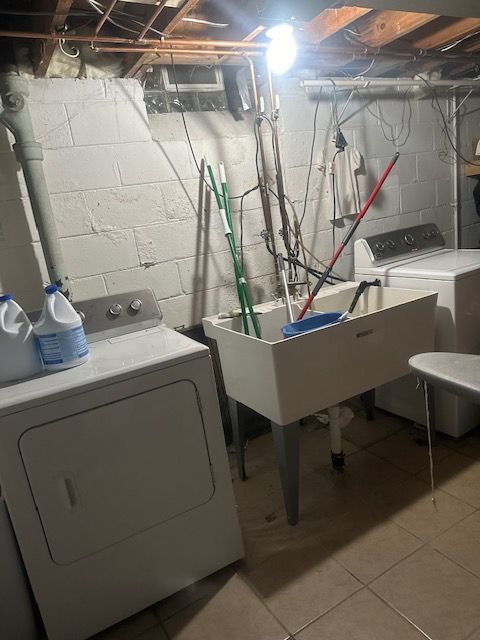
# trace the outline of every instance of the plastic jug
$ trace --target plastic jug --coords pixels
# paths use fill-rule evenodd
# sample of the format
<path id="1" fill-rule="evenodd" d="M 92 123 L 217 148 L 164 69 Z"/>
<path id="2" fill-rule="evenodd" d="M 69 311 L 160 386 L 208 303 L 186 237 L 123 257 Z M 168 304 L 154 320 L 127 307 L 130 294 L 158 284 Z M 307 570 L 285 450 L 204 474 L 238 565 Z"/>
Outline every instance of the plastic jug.
<path id="1" fill-rule="evenodd" d="M 0 382 L 6 382 L 30 377 L 40 372 L 43 368 L 38 349 L 34 336 L 32 325 L 22 308 L 15 302 L 10 294 L 0 295 Z"/>
<path id="2" fill-rule="evenodd" d="M 86 362 L 89 358 L 89 351 L 81 319 L 71 304 L 58 289 L 57 285 L 50 285 L 45 288 L 46 297 L 42 313 L 38 321 L 34 326 L 34 332 L 38 339 L 40 350 L 44 365 L 46 370 L 59 370 L 74 367 Z"/>

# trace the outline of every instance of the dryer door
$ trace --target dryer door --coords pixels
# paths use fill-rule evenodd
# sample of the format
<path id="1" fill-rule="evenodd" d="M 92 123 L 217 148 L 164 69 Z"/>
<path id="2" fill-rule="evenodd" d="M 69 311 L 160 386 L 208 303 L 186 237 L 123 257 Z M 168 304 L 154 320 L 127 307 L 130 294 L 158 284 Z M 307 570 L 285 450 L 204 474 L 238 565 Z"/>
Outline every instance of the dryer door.
<path id="1" fill-rule="evenodd" d="M 20 438 L 20 450 L 52 558 L 58 564 L 69 564 L 108 547 L 206 503 L 213 496 L 214 486 L 205 433 L 195 385 L 190 381 L 182 380 L 157 389 L 30 429 Z"/>

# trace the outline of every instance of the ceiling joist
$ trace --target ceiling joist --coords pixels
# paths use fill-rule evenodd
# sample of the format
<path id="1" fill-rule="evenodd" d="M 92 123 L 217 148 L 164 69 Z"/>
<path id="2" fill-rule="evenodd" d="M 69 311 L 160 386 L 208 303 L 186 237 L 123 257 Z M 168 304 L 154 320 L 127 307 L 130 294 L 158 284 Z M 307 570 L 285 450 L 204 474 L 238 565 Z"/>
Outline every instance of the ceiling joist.
<path id="1" fill-rule="evenodd" d="M 155 61 L 157 56 L 150 53 L 146 53 L 139 56 L 131 54 L 127 56 L 124 71 L 125 77 L 129 78 L 134 76 L 145 66 Z M 162 32 L 169 36 L 188 14 L 199 4 L 200 0 L 186 0 L 183 6 L 176 13 L 168 23 L 163 27 Z M 166 2 L 162 0 L 160 4 L 160 10 L 155 10 L 154 17 L 148 26 L 151 26 L 160 13 L 161 9 L 165 6 Z M 143 29 L 141 36 L 143 37 L 147 30 Z"/>
<path id="2" fill-rule="evenodd" d="M 73 4 L 73 0 L 56 0 L 51 3 L 52 11 L 57 15 L 53 15 L 46 30 L 51 33 L 54 33 L 64 25 L 68 14 Z M 36 77 L 44 77 L 47 75 L 54 52 L 57 45 L 53 42 L 45 42 L 41 43 L 40 55 L 38 64 L 36 68 Z"/>
<path id="3" fill-rule="evenodd" d="M 471 35 L 480 30 L 480 19 L 476 18 L 465 18 L 459 19 L 443 18 L 439 18 L 435 29 L 420 36 L 412 39 L 412 46 L 419 49 L 435 49 L 446 46 Z"/>
<path id="4" fill-rule="evenodd" d="M 355 25 L 355 31 L 359 34 L 355 37 L 362 43 L 372 47 L 379 47 L 387 45 L 421 27 L 426 24 L 435 20 L 439 16 L 430 14 L 405 12 L 399 11 L 381 11 L 377 12 L 373 12 L 366 16 Z"/>
<path id="5" fill-rule="evenodd" d="M 343 6 L 344 7 L 326 9 L 308 23 L 305 23 L 304 28 L 311 41 L 318 43 L 328 38 L 338 32 L 347 27 L 358 19 L 370 12 L 369 8 Z"/>

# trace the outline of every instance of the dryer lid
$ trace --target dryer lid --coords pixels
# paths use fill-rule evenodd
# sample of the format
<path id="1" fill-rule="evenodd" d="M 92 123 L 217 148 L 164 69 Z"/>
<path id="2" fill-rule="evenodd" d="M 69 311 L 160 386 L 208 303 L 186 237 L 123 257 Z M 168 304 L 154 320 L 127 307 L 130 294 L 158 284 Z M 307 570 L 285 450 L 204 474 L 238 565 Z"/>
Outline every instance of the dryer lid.
<path id="1" fill-rule="evenodd" d="M 139 371 L 146 373 L 172 366 L 189 360 L 207 356 L 209 352 L 207 347 L 167 327 L 159 326 L 100 341 L 90 345 L 90 360 L 82 365 L 67 370 L 45 373 L 27 380 L 0 385 L 0 416 L 11 414 L 27 408 L 55 400 L 84 390 L 102 386 L 108 381 L 127 379 L 138 375 Z"/>

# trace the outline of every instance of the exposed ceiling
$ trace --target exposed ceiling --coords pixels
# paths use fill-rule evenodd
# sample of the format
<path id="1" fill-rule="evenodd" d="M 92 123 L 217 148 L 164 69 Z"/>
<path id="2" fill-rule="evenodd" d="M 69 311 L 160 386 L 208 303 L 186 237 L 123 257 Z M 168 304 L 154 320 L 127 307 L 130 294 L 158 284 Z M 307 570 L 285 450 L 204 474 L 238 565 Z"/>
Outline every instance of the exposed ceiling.
<path id="1" fill-rule="evenodd" d="M 177 64 L 196 62 L 230 64 L 244 64 L 246 56 L 261 58 L 266 48 L 265 28 L 286 19 L 293 19 L 299 48 L 298 66 L 317 68 L 322 75 L 381 76 L 409 76 L 426 71 L 437 71 L 445 77 L 477 76 L 480 72 L 480 2 L 476 0 L 378 0 L 351 0 L 350 5 L 323 0 L 148 0 L 141 2 L 133 0 L 5 0 L 0 3 L 0 36 L 29 44 L 37 77 L 48 75 L 53 54 L 61 37 L 65 39 L 65 46 L 75 47 L 80 42 L 93 55 L 107 52 L 116 56 L 123 63 L 123 75 L 130 77 L 143 72 L 147 65 L 169 62 L 173 53 Z"/>

